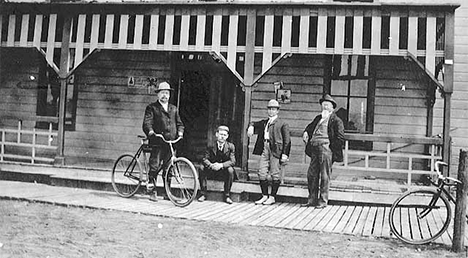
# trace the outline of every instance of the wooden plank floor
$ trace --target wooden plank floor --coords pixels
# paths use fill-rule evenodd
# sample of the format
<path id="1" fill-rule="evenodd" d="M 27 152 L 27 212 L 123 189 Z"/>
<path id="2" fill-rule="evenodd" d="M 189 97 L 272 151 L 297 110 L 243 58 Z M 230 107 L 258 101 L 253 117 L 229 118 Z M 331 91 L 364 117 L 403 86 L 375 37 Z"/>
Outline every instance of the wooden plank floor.
<path id="1" fill-rule="evenodd" d="M 323 209 L 316 209 L 312 207 L 302 207 L 298 204 L 290 203 L 278 203 L 268 206 L 256 205 L 252 202 L 235 203 L 231 205 L 221 202 L 208 201 L 202 202 L 194 202 L 186 208 L 175 207 L 171 202 L 162 199 L 157 202 L 150 202 L 146 196 L 136 196 L 132 198 L 122 198 L 111 192 L 63 187 L 8 181 L 0 181 L 0 198 L 6 199 L 25 200 L 70 206 L 123 211 L 175 218 L 180 218 L 203 221 L 210 221 L 243 225 L 326 232 L 362 236 L 391 237 L 388 219 L 389 207 L 345 205 L 330 205 Z M 447 232 L 435 242 L 447 245 L 451 245 L 453 230 L 453 220 Z M 432 217 L 433 223 L 441 223 L 441 215 Z M 414 225 L 410 222 L 407 230 Z M 404 211 L 407 216 L 412 211 Z M 421 227 L 422 232 L 428 228 Z M 464 242 L 468 243 L 468 237 Z"/>

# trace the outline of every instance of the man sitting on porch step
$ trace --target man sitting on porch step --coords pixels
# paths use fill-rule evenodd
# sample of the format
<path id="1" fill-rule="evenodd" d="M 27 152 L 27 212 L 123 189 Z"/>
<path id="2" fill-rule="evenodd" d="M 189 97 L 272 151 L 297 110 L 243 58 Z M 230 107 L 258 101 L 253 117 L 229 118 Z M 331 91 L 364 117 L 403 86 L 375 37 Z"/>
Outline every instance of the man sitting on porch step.
<path id="1" fill-rule="evenodd" d="M 274 99 L 269 101 L 267 106 L 268 118 L 260 121 L 251 123 L 247 132 L 248 137 L 251 137 L 254 133 L 259 134 L 252 154 L 260 155 L 259 175 L 260 185 L 263 197 L 254 203 L 256 204 L 270 205 L 275 203 L 275 199 L 280 185 L 280 176 L 281 166 L 284 166 L 288 159 L 291 147 L 291 143 L 289 125 L 278 117 L 280 106 L 278 101 Z M 267 177 L 269 173 L 272 179 L 271 194 L 268 196 L 268 184 Z"/>
<path id="2" fill-rule="evenodd" d="M 222 125 L 218 127 L 215 135 L 217 140 L 214 146 L 207 147 L 203 160 L 202 159 L 203 167 L 199 172 L 199 178 L 201 191 L 201 195 L 198 199 L 198 201 L 202 202 L 206 199 L 207 185 L 207 178 L 214 179 L 219 179 L 224 181 L 224 199 L 226 203 L 230 204 L 234 203 L 230 197 L 230 192 L 233 182 L 237 177 L 234 167 L 236 161 L 235 156 L 235 145 L 227 141 L 229 134 L 229 127 Z"/>
<path id="3" fill-rule="evenodd" d="M 329 187 L 333 161 L 339 162 L 343 161 L 343 155 L 342 148 L 344 140 L 344 126 L 342 120 L 333 112 L 337 105 L 335 101 L 330 95 L 326 94 L 319 101 L 322 108 L 322 113 L 316 117 L 305 129 L 303 135 L 303 140 L 306 144 L 306 154 L 311 158 L 309 167 L 307 173 L 308 188 L 309 194 L 307 203 L 302 205 L 305 207 L 314 206 L 319 209 L 326 207 L 328 203 Z"/>

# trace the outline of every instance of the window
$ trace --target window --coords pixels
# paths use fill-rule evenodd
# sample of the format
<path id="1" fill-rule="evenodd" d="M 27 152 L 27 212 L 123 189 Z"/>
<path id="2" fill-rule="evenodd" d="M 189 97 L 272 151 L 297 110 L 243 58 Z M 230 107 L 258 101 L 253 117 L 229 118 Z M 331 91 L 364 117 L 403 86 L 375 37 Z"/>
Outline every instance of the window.
<path id="1" fill-rule="evenodd" d="M 44 60 L 39 70 L 36 116 L 56 117 L 59 117 L 60 82 L 57 74 Z M 77 91 L 71 79 L 67 87 L 66 115 L 65 116 L 65 129 L 70 131 L 75 130 L 76 113 Z M 35 123 L 37 128 L 45 129 L 49 129 L 49 122 L 43 122 L 39 121 Z M 53 123 L 53 129 L 58 129 L 58 123 Z"/>
<path id="2" fill-rule="evenodd" d="M 373 104 L 374 94 L 373 79 L 370 75 L 369 68 L 369 56 L 345 55 L 336 55 L 332 57 L 332 64 L 330 86 L 330 93 L 337 102 L 337 107 L 336 114 L 343 120 L 345 128 L 345 132 L 350 133 L 373 133 Z M 372 147 L 367 143 L 361 143 L 351 142 L 349 148 L 356 149 L 368 149 Z"/>

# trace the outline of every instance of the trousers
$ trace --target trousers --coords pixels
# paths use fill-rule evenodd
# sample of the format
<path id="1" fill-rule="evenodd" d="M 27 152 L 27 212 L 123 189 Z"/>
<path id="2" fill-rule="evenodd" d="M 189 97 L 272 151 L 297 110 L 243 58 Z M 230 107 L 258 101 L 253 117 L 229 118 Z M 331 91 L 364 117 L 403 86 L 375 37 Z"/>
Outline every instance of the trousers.
<path id="1" fill-rule="evenodd" d="M 321 145 L 312 147 L 312 153 L 307 175 L 309 197 L 308 198 L 308 203 L 315 204 L 328 204 L 329 194 L 330 178 L 332 171 L 332 152 L 328 144 Z"/>

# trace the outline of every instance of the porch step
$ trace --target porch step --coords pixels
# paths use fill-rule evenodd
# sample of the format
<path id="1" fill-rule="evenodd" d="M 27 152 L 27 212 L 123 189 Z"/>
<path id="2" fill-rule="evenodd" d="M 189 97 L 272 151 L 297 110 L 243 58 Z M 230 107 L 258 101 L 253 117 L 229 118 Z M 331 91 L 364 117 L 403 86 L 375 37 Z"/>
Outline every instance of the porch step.
<path id="1" fill-rule="evenodd" d="M 113 191 L 111 183 L 111 174 L 110 170 L 98 169 L 86 169 L 74 167 L 58 167 L 47 165 L 38 165 L 11 163 L 0 163 L 0 180 L 32 182 L 57 186 L 61 186 L 109 191 Z M 369 203 L 383 205 L 390 205 L 398 196 L 403 191 L 400 187 L 396 187 L 391 191 L 388 190 L 388 183 L 378 181 L 368 182 L 357 180 L 342 178 L 333 180 L 330 195 L 330 203 L 361 203 L 365 204 Z M 231 196 L 233 200 L 237 202 L 244 201 L 253 201 L 259 199 L 261 195 L 260 188 L 256 179 L 252 176 L 249 181 L 246 180 L 247 172 L 240 171 L 240 180 L 234 182 L 231 191 Z M 278 201 L 296 203 L 302 203 L 306 202 L 308 194 L 308 190 L 306 185 L 283 184 L 278 191 Z M 208 180 L 208 189 L 207 198 L 211 200 L 223 201 L 223 183 L 219 181 Z M 159 178 L 157 188 L 158 194 L 162 194 L 164 191 L 161 178 Z M 381 189 L 376 185 L 381 185 Z"/>

